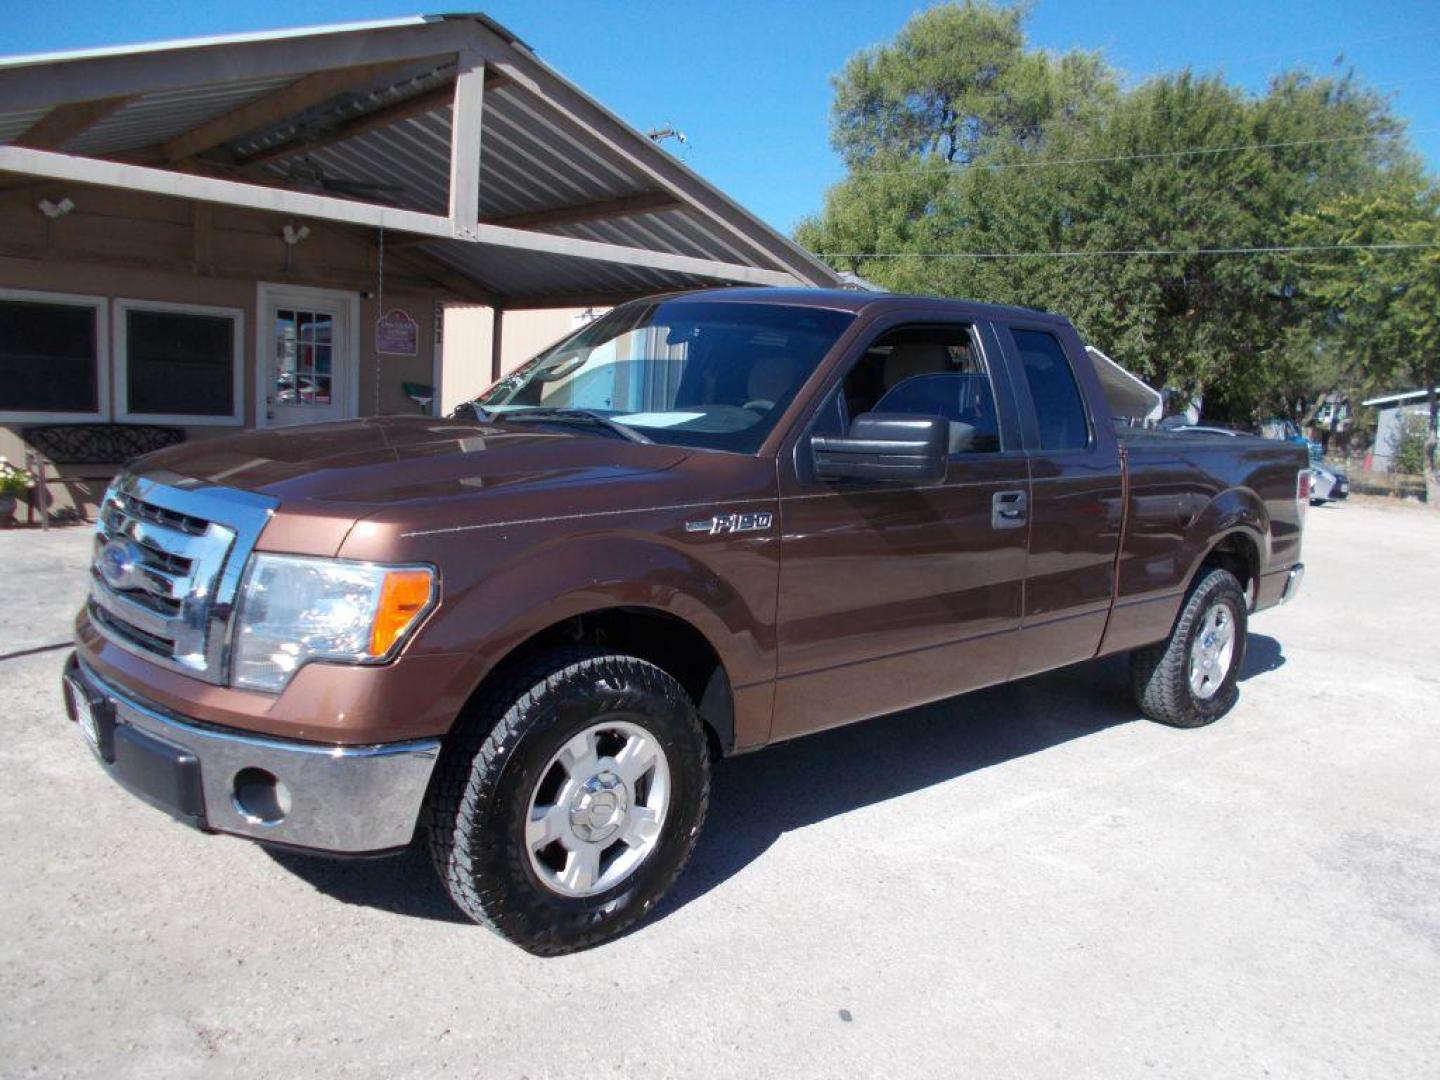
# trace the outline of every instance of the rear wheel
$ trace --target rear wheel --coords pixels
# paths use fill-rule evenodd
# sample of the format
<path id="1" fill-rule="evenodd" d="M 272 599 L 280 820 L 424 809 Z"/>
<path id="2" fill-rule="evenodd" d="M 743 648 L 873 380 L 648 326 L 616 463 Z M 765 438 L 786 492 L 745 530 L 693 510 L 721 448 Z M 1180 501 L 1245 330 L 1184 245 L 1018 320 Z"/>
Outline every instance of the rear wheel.
<path id="1" fill-rule="evenodd" d="M 1238 675 L 1244 659 L 1247 637 L 1247 615 L 1244 593 L 1237 579 L 1227 570 L 1216 568 L 1205 571 L 1191 589 L 1168 639 L 1134 652 L 1131 658 L 1132 687 L 1138 706 L 1149 719 L 1176 727 L 1198 727 L 1213 722 L 1232 708 L 1238 697 Z"/>
<path id="2" fill-rule="evenodd" d="M 679 684 L 659 667 L 637 658 L 580 647 L 543 654 L 494 688 L 486 708 L 464 724 L 442 761 L 432 797 L 429 834 L 433 861 L 453 900 L 467 915 L 534 953 L 550 955 L 576 951 L 614 937 L 651 910 L 680 872 L 693 849 L 706 811 L 709 787 L 708 746 L 692 703 Z"/>

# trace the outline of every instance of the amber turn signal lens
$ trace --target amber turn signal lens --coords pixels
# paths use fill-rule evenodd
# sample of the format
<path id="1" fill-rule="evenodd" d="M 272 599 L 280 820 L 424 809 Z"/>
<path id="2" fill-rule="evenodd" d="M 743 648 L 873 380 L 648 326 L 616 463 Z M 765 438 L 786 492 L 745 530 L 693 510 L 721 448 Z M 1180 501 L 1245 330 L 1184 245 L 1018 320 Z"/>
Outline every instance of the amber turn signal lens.
<path id="1" fill-rule="evenodd" d="M 390 570 L 385 575 L 371 635 L 370 651 L 373 656 L 383 656 L 411 627 L 430 602 L 432 590 L 432 575 L 428 570 Z"/>

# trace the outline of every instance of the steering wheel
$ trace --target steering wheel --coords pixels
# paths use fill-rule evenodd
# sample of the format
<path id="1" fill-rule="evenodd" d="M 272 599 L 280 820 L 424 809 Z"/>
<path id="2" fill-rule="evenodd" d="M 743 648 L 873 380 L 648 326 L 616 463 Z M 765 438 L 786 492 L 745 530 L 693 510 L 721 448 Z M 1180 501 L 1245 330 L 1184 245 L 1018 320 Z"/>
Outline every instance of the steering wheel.
<path id="1" fill-rule="evenodd" d="M 769 411 L 773 409 L 775 405 L 774 401 L 763 399 L 755 399 L 745 403 L 743 408 L 747 410 L 760 411 Z"/>

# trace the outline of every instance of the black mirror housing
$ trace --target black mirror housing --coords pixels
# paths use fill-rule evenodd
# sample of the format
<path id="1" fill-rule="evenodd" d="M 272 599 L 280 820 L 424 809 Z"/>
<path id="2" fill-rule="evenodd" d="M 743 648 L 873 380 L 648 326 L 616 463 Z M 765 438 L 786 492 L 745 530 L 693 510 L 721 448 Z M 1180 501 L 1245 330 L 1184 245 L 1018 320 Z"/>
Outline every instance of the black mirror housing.
<path id="1" fill-rule="evenodd" d="M 845 436 L 812 435 L 810 440 L 816 475 L 823 479 L 855 479 L 933 482 L 945 478 L 949 446 L 949 423 L 942 417 L 892 413 L 866 413 L 855 418 Z"/>

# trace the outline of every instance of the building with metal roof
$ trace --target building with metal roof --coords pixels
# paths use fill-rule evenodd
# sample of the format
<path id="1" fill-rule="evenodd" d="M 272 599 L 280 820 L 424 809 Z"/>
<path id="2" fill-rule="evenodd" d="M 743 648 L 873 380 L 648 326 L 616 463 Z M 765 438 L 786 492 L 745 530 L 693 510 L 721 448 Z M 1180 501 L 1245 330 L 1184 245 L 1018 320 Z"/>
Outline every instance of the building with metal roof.
<path id="1" fill-rule="evenodd" d="M 50 424 L 171 425 L 193 439 L 229 429 L 429 407 L 454 396 L 454 373 L 440 342 L 445 305 L 484 305 L 496 312 L 488 362 L 466 357 L 467 380 L 499 373 L 505 310 L 604 306 L 655 292 L 718 284 L 834 286 L 841 280 L 831 269 L 752 215 L 542 62 L 522 40 L 481 14 L 412 18 L 0 59 L 0 453 L 15 454 L 24 427 Z"/>

